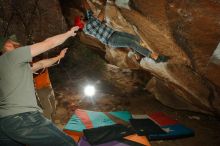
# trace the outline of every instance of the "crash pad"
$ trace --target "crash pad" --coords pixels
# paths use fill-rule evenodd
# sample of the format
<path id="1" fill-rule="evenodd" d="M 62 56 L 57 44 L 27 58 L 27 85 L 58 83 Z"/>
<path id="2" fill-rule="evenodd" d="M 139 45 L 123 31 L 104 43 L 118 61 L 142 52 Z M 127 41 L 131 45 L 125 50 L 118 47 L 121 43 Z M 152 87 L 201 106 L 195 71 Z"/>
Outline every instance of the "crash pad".
<path id="1" fill-rule="evenodd" d="M 126 136 L 128 136 L 135 133 L 133 129 L 120 124 L 113 124 L 115 125 L 111 125 L 94 128 L 88 129 L 83 130 L 84 135 L 90 144 L 100 144 L 111 141 L 121 139 Z"/>
<path id="2" fill-rule="evenodd" d="M 76 132 L 67 130 L 63 130 L 66 134 L 72 138 L 75 142 L 78 142 L 79 140 L 83 135 L 84 134 L 80 132 Z"/>
<path id="3" fill-rule="evenodd" d="M 150 144 L 147 138 L 145 137 L 147 136 L 140 136 L 136 134 L 132 134 L 134 135 L 130 135 L 123 138 L 125 139 L 139 143 L 144 145 L 145 146 L 150 146 Z"/>
<path id="4" fill-rule="evenodd" d="M 173 119 L 172 117 L 165 114 L 161 112 L 157 112 L 152 114 L 151 115 L 150 113 L 148 117 L 152 119 L 153 121 L 157 123 L 161 126 L 165 126 L 177 124 L 178 122 L 178 121 Z"/>
<path id="5" fill-rule="evenodd" d="M 164 126 L 160 127 L 165 130 L 168 133 L 164 134 L 152 134 L 148 135 L 148 139 L 151 140 L 164 140 L 173 139 L 184 138 L 194 136 L 194 131 L 192 129 L 188 128 L 185 126 L 181 124 L 176 124 L 174 125 Z"/>
<path id="6" fill-rule="evenodd" d="M 146 145 L 134 142 L 135 141 L 131 141 L 126 139 L 122 139 L 120 140 L 116 140 L 100 144 L 96 145 L 97 146 L 149 146 L 151 145 Z M 87 140 L 85 137 L 82 137 L 79 142 L 78 145 L 79 146 L 92 146 Z"/>
<path id="7" fill-rule="evenodd" d="M 84 129 L 87 129 L 87 127 L 100 127 L 104 125 L 112 125 L 117 123 L 117 122 L 121 123 L 120 119 L 123 121 L 128 122 L 131 117 L 131 116 L 130 112 L 126 111 L 121 111 L 111 112 L 107 112 L 112 115 L 116 118 L 118 118 L 118 120 L 114 120 L 114 121 L 107 116 L 102 112 L 97 112 L 85 110 L 77 109 L 76 112 L 76 114 L 72 115 L 67 124 L 65 125 L 64 130 L 67 134 L 74 138 L 74 140 L 78 141 L 79 138 L 82 137 L 83 133 L 82 133 Z M 141 144 L 142 144 L 146 146 L 150 146 L 148 139 L 147 140 L 146 136 L 138 136 L 137 134 L 133 134 L 125 137 L 123 138 Z M 91 118 L 96 120 L 92 122 L 91 121 L 90 117 L 91 117 L 94 115 L 97 118 Z M 80 120 L 83 119 L 83 122 Z M 89 122 L 86 121 L 89 120 Z M 95 123 L 94 125 L 92 124 Z"/>
<path id="8" fill-rule="evenodd" d="M 176 120 L 173 119 L 169 116 L 168 116 L 161 112 L 157 112 L 159 113 L 154 113 L 149 115 L 150 120 L 151 119 L 159 125 L 166 133 L 162 134 L 154 134 L 152 133 L 147 135 L 148 139 L 151 140 L 160 140 L 173 139 L 189 137 L 194 136 L 194 131 L 191 129 L 187 127 L 182 124 L 181 124 Z"/>
<path id="9" fill-rule="evenodd" d="M 106 112 L 101 112 L 91 111 L 87 110 L 77 109 L 74 114 L 67 123 L 64 128 L 64 130 L 68 130 L 77 132 L 81 132 L 85 129 L 96 128 L 98 127 L 111 125 L 116 124 L 118 123 L 123 124 L 129 123 L 129 119 L 131 118 L 131 113 L 127 111 L 119 111 L 104 113 Z"/>
<path id="10" fill-rule="evenodd" d="M 136 133 L 141 136 L 145 135 L 154 134 L 154 135 L 157 134 L 166 134 L 166 132 L 156 123 L 152 120 L 150 119 L 130 119 L 130 122 Z"/>

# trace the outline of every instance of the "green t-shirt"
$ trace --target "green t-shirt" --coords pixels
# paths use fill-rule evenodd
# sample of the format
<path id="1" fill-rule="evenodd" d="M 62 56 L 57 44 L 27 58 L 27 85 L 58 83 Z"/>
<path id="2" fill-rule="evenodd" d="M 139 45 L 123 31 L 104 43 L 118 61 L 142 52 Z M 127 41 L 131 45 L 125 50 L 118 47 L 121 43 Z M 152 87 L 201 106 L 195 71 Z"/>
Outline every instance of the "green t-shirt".
<path id="1" fill-rule="evenodd" d="M 41 111 L 37 104 L 33 80 L 33 76 L 29 62 L 31 62 L 32 58 L 30 50 L 31 49 L 27 46 L 23 47 L 21 47 L 16 49 L 13 51 L 5 53 L 4 54 L 0 56 L 0 118 L 3 117 L 20 113 L 28 112 L 33 111 Z"/>

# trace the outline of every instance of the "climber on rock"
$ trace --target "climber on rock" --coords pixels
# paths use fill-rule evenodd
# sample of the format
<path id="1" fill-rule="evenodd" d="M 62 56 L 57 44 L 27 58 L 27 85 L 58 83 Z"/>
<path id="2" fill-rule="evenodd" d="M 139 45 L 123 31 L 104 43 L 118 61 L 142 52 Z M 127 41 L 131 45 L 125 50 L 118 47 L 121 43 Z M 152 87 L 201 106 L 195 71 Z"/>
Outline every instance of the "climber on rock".
<path id="1" fill-rule="evenodd" d="M 140 38 L 137 36 L 129 33 L 117 31 L 106 25 L 103 20 L 104 20 L 104 11 L 105 7 L 103 7 L 101 11 L 97 17 L 94 16 L 92 11 L 91 10 L 89 5 L 86 0 L 83 0 L 83 8 L 84 8 L 86 12 L 84 17 L 80 17 L 80 16 L 75 17 L 75 26 L 79 26 L 79 27 L 84 33 L 93 37 L 97 39 L 103 43 L 113 48 L 129 48 L 133 49 L 134 52 L 137 52 L 147 58 L 149 58 L 153 59 L 156 63 L 165 62 L 168 60 L 168 57 L 166 56 L 151 52 L 150 50 L 140 45 Z M 105 6 L 106 2 L 105 0 L 104 4 Z"/>

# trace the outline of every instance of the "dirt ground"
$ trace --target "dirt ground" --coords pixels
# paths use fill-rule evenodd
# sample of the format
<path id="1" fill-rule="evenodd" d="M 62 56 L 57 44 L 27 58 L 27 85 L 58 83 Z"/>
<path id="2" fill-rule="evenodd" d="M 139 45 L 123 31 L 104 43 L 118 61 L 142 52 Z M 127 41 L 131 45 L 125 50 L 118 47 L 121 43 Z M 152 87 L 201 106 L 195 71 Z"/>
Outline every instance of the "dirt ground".
<path id="1" fill-rule="evenodd" d="M 104 93 L 99 90 L 93 100 L 89 100 L 83 97 L 80 92 L 75 92 L 76 88 L 70 85 L 64 87 L 55 85 L 54 87 L 57 101 L 58 102 L 55 120 L 56 125 L 62 129 L 67 122 L 70 117 L 73 113 L 75 109 L 79 108 L 88 110 L 101 111 L 108 111 L 127 110 L 134 114 L 149 114 L 155 112 L 163 112 L 171 116 L 178 121 L 188 127 L 193 129 L 195 132 L 195 136 L 193 137 L 181 139 L 164 141 L 155 141 L 151 142 L 152 146 L 220 146 L 220 141 L 219 137 L 220 133 L 220 121 L 213 117 L 197 113 L 185 111 L 180 111 L 169 108 L 163 105 L 156 100 L 151 94 L 145 93 L 141 93 L 130 95 L 131 94 L 125 95 L 115 95 L 111 93 Z"/>

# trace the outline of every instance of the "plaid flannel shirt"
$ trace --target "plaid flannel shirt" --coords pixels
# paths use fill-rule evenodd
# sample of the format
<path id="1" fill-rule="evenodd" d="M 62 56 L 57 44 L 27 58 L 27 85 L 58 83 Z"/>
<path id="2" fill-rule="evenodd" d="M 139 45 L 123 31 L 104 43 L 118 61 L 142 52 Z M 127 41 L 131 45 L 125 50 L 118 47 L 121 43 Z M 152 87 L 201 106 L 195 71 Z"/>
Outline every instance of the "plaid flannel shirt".
<path id="1" fill-rule="evenodd" d="M 91 10 L 88 10 L 86 14 L 86 16 L 88 19 L 88 20 L 84 28 L 83 27 L 83 31 L 87 34 L 96 38 L 102 42 L 102 43 L 107 44 L 108 42 L 109 37 L 113 34 L 114 30 L 106 25 L 106 24 L 103 23 L 93 16 L 93 14 Z"/>

